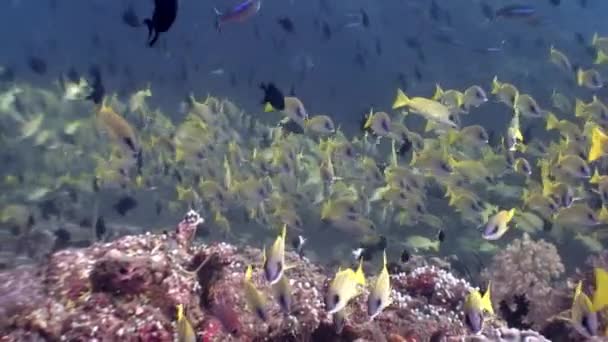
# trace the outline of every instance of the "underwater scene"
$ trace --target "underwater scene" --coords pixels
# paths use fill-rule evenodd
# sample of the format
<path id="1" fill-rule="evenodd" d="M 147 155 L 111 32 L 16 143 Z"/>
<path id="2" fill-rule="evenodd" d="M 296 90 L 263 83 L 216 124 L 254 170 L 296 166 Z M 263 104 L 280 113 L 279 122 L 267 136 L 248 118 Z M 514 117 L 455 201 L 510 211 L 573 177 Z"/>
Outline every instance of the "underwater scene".
<path id="1" fill-rule="evenodd" d="M 385 341 L 389 342 L 506 341 L 608 341 L 608 201 L 608 0 L 133 0 L 4 0 L 0 5 L 0 200 L 0 341 Z"/>

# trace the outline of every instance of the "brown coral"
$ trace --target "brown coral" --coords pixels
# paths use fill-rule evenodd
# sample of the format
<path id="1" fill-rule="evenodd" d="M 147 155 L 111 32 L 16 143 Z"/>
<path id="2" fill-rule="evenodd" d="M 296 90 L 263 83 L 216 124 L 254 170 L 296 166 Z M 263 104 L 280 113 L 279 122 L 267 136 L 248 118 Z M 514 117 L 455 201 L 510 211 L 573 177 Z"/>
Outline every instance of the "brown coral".
<path id="1" fill-rule="evenodd" d="M 567 304 L 563 299 L 563 290 L 554 288 L 554 282 L 563 274 L 565 270 L 560 257 L 554 245 L 541 239 L 536 241 L 532 240 L 527 233 L 520 239 L 516 239 L 508 246 L 493 257 L 491 265 L 482 272 L 482 278 L 492 281 L 492 297 L 494 306 L 499 308 L 499 303 L 503 301 L 510 306 L 514 305 L 515 295 L 525 295 L 530 302 L 529 311 L 524 320 L 536 329 L 542 328 L 547 319 L 567 308 Z"/>

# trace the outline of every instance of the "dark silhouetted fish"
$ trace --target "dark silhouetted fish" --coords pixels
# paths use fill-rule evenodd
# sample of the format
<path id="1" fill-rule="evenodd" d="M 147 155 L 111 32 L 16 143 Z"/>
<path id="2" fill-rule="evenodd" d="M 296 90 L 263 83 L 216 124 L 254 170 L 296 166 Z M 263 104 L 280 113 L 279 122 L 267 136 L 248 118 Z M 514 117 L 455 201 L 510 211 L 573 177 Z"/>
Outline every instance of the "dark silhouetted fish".
<path id="1" fill-rule="evenodd" d="M 536 10 L 533 6 L 522 4 L 512 4 L 499 8 L 495 13 L 495 18 L 530 18 L 536 14 Z"/>
<path id="2" fill-rule="evenodd" d="M 221 26 L 225 23 L 232 22 L 242 22 L 246 20 L 256 14 L 259 10 L 261 6 L 261 0 L 245 0 L 234 7 L 224 12 L 220 12 L 218 9 L 214 8 L 216 15 L 215 27 L 218 32 L 221 30 Z"/>
<path id="3" fill-rule="evenodd" d="M 422 81 L 423 76 L 421 71 L 417 65 L 415 65 L 414 68 L 414 74 L 416 78 L 418 81 Z"/>
<path id="4" fill-rule="evenodd" d="M 588 6 L 588 0 L 579 0 L 578 3 L 580 7 L 586 9 Z"/>
<path id="5" fill-rule="evenodd" d="M 382 45 L 381 40 L 378 36 L 375 41 L 375 50 L 377 55 L 380 56 L 382 55 Z"/>
<path id="6" fill-rule="evenodd" d="M 288 17 L 279 17 L 277 20 L 277 22 L 285 32 L 294 34 L 293 33 L 295 32 L 295 27 L 292 20 Z"/>
<path id="7" fill-rule="evenodd" d="M 114 204 L 113 208 L 122 216 L 124 216 L 130 211 L 137 207 L 138 203 L 137 202 L 133 197 L 127 195 L 120 198 L 117 203 Z"/>
<path id="8" fill-rule="evenodd" d="M 321 24 L 321 30 L 324 40 L 330 40 L 332 36 L 332 32 L 331 28 L 327 22 L 323 21 Z"/>
<path id="9" fill-rule="evenodd" d="M 259 87 L 264 91 L 264 95 L 263 99 L 261 103 L 264 104 L 269 103 L 276 110 L 281 110 L 285 109 L 285 102 L 283 93 L 272 83 L 266 83 L 268 84 L 261 83 Z"/>
<path id="10" fill-rule="evenodd" d="M 153 46 L 158 39 L 160 33 L 167 32 L 173 24 L 177 16 L 178 4 L 178 0 L 155 0 L 155 6 L 152 18 L 148 18 L 143 21 L 147 26 L 149 34 L 148 37 L 148 46 Z"/>
<path id="11" fill-rule="evenodd" d="M 90 68 L 89 72 L 91 76 L 92 80 L 90 83 L 92 87 L 92 91 L 85 99 L 90 100 L 97 104 L 101 104 L 102 101 L 105 95 L 105 89 L 102 80 L 101 73 L 99 67 L 94 65 Z"/>
<path id="12" fill-rule="evenodd" d="M 104 216 L 99 216 L 97 219 L 95 226 L 95 231 L 97 239 L 101 240 L 106 233 L 107 231 L 105 221 L 103 217 Z"/>
<path id="13" fill-rule="evenodd" d="M 42 75 L 44 75 L 47 71 L 47 64 L 45 60 L 39 57 L 33 56 L 32 56 L 27 59 L 27 63 L 30 69 L 37 74 Z"/>
<path id="14" fill-rule="evenodd" d="M 131 5 L 123 12 L 122 17 L 122 21 L 127 25 L 135 28 L 141 26 L 141 23 L 132 6 Z"/>
<path id="15" fill-rule="evenodd" d="M 554 6 L 559 6 L 561 4 L 561 0 L 551 0 L 548 2 Z"/>
<path id="16" fill-rule="evenodd" d="M 368 15 L 366 11 L 362 8 L 360 9 L 361 19 L 361 23 L 365 28 L 369 28 L 370 24 L 369 16 Z"/>

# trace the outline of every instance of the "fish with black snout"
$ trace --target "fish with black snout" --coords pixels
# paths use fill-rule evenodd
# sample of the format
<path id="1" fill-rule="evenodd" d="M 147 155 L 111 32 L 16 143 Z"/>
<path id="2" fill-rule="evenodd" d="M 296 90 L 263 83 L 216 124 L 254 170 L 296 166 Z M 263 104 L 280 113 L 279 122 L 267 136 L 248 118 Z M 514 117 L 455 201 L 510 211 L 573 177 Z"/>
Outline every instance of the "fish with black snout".
<path id="1" fill-rule="evenodd" d="M 148 46 L 152 47 L 158 39 L 160 34 L 168 31 L 175 21 L 177 15 L 178 5 L 178 0 L 155 0 L 155 6 L 153 14 L 151 18 L 144 19 L 144 23 L 148 28 Z"/>

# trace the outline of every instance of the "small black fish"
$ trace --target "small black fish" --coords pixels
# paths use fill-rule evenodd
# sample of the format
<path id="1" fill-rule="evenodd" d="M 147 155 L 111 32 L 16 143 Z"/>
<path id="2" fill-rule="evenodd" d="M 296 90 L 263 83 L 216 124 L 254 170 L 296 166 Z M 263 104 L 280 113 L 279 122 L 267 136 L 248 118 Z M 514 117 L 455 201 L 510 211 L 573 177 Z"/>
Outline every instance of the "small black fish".
<path id="1" fill-rule="evenodd" d="M 401 256 L 400 258 L 403 263 L 407 263 L 410 260 L 411 256 L 407 249 L 404 249 L 402 252 Z"/>
<path id="2" fill-rule="evenodd" d="M 414 68 L 414 74 L 416 78 L 418 81 L 422 81 L 423 76 L 421 71 L 417 65 L 415 65 Z"/>
<path id="3" fill-rule="evenodd" d="M 37 74 L 42 75 L 46 74 L 48 68 L 45 60 L 41 58 L 34 56 L 32 56 L 28 58 L 27 63 L 30 69 Z"/>
<path id="4" fill-rule="evenodd" d="M 162 212 L 163 207 L 162 206 L 162 202 L 160 200 L 156 200 L 155 205 L 155 213 L 156 213 L 158 217 Z"/>
<path id="5" fill-rule="evenodd" d="M 95 226 L 95 230 L 96 236 L 98 240 L 101 240 L 105 234 L 107 230 L 106 229 L 105 221 L 103 217 L 104 216 L 99 216 L 97 219 Z"/>
<path id="6" fill-rule="evenodd" d="M 495 12 L 493 8 L 487 3 L 485 2 L 481 2 L 480 5 L 483 16 L 487 19 L 491 21 L 494 20 L 495 16 Z"/>
<path id="7" fill-rule="evenodd" d="M 360 9 L 361 19 L 361 23 L 365 28 L 369 28 L 370 24 L 369 16 L 363 8 Z"/>
<path id="8" fill-rule="evenodd" d="M 411 149 L 413 144 L 412 144 L 411 140 L 406 137 L 403 137 L 403 141 L 399 148 L 397 152 L 400 156 L 405 156 Z"/>
<path id="9" fill-rule="evenodd" d="M 586 45 L 586 40 L 583 34 L 579 32 L 575 32 L 574 36 L 577 43 L 581 45 Z"/>
<path id="10" fill-rule="evenodd" d="M 155 0 L 155 6 L 152 18 L 148 18 L 143 21 L 148 28 L 148 46 L 153 46 L 158 39 L 160 33 L 166 32 L 170 29 L 176 18 L 178 7 L 178 0 Z"/>
<path id="11" fill-rule="evenodd" d="M 127 195 L 122 197 L 118 200 L 118 201 L 113 207 L 121 216 L 125 216 L 130 210 L 132 210 L 137 207 L 138 203 L 137 202 L 133 197 Z"/>
<path id="12" fill-rule="evenodd" d="M 56 238 L 56 244 L 63 247 L 64 246 L 71 240 L 71 235 L 69 231 L 68 231 L 64 228 L 60 228 L 54 232 L 54 234 Z"/>
<path id="13" fill-rule="evenodd" d="M 437 235 L 437 239 L 441 244 L 445 239 L 445 234 L 444 230 L 439 230 L 438 234 Z"/>
<path id="14" fill-rule="evenodd" d="M 588 5 L 588 0 L 579 0 L 578 3 L 580 7 L 586 9 Z"/>
<path id="15" fill-rule="evenodd" d="M 561 4 L 561 0 L 551 0 L 548 2 L 554 6 L 559 6 Z"/>
<path id="16" fill-rule="evenodd" d="M 277 20 L 277 22 L 285 32 L 292 34 L 295 32 L 295 27 L 292 20 L 288 17 L 279 17 Z"/>
<path id="17" fill-rule="evenodd" d="M 375 41 L 375 49 L 377 56 L 381 56 L 383 51 L 382 46 L 381 40 L 378 36 Z"/>
<path id="18" fill-rule="evenodd" d="M 291 133 L 292 134 L 303 134 L 304 132 L 303 128 L 296 122 L 292 120 L 289 120 L 288 122 L 282 123 L 279 124 L 283 132 L 283 134 Z"/>
<path id="19" fill-rule="evenodd" d="M 397 76 L 397 80 L 402 90 L 407 91 L 408 87 L 408 82 L 407 77 L 404 73 L 400 72 L 399 72 Z"/>
<path id="20" fill-rule="evenodd" d="M 264 104 L 269 103 L 276 110 L 285 110 L 285 101 L 284 96 L 280 90 L 272 83 L 266 83 L 268 84 L 261 83 L 259 87 L 264 91 L 264 97 L 261 103 Z"/>
<path id="21" fill-rule="evenodd" d="M 326 41 L 330 40 L 332 36 L 332 32 L 331 28 L 328 23 L 324 21 L 321 25 L 321 30 L 324 40 Z"/>
<path id="22" fill-rule="evenodd" d="M 132 6 L 131 5 L 123 12 L 122 17 L 122 21 L 127 25 L 134 28 L 141 26 L 141 23 L 139 19 Z"/>
<path id="23" fill-rule="evenodd" d="M 421 48 L 421 41 L 416 37 L 406 37 L 405 39 L 405 43 L 409 48 L 413 49 L 417 49 Z"/>
<path id="24" fill-rule="evenodd" d="M 92 65 L 89 72 L 93 80 L 91 83 L 92 87 L 92 91 L 85 99 L 90 100 L 97 104 L 101 104 L 105 95 L 105 88 L 102 79 L 100 70 L 98 66 Z"/>

